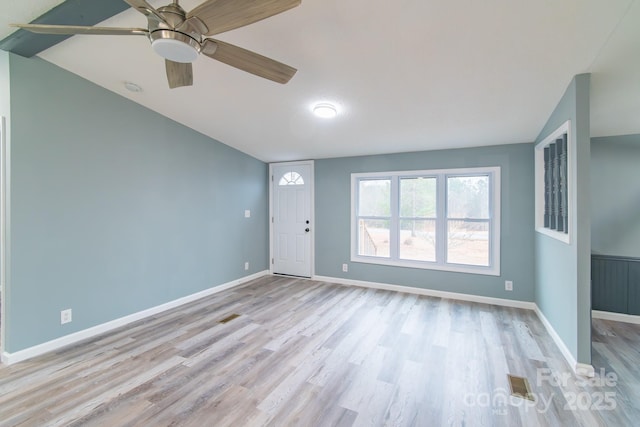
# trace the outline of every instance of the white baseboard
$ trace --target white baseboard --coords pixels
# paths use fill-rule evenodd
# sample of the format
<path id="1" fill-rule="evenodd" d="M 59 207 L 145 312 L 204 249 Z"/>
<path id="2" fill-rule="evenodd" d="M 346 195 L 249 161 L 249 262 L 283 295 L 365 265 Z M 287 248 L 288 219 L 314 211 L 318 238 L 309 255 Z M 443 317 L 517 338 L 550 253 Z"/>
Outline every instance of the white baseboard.
<path id="1" fill-rule="evenodd" d="M 350 286 L 354 286 L 378 289 L 429 296 L 472 302 L 532 310 L 535 310 L 535 303 L 523 301 L 481 296 L 428 289 L 374 282 L 347 279 L 322 276 L 314 276 L 313 280 L 323 281 Z"/>
<path id="2" fill-rule="evenodd" d="M 607 312 L 603 311 L 593 310 L 592 313 L 592 317 L 598 319 L 615 321 L 636 324 L 640 324 L 640 316 L 634 315 L 630 315 L 621 313 Z"/>
<path id="3" fill-rule="evenodd" d="M 22 350 L 13 353 L 3 352 L 1 358 L 3 363 L 8 365 L 20 362 L 102 334 L 134 322 L 200 299 L 219 292 L 241 285 L 250 281 L 270 274 L 269 270 L 265 270 L 185 297 L 120 318 L 80 331 Z M 548 320 L 535 303 L 530 302 L 497 298 L 450 292 L 374 282 L 362 281 L 322 276 L 314 276 L 313 280 L 322 281 L 350 286 L 356 286 L 451 299 L 493 305 L 534 310 L 566 360 L 577 375 L 594 377 L 594 369 L 592 365 L 578 363 Z M 640 323 L 640 316 L 633 316 L 613 313 L 593 311 L 593 317 L 609 320 L 626 321 L 632 323 Z"/>
<path id="4" fill-rule="evenodd" d="M 29 359 L 96 336 L 137 321 L 180 306 L 228 289 L 241 285 L 255 279 L 268 275 L 270 271 L 266 270 L 233 281 L 210 288 L 142 311 L 138 312 L 86 329 L 40 344 L 13 353 L 3 352 L 1 359 L 4 364 L 9 365 Z"/>
<path id="5" fill-rule="evenodd" d="M 585 377 L 592 378 L 595 376 L 595 370 L 593 366 L 588 364 L 581 363 L 577 362 L 575 366 L 574 370 L 577 375 Z"/>
<path id="6" fill-rule="evenodd" d="M 577 362 L 575 358 L 559 335 L 536 304 L 535 312 L 549 334 L 569 365 L 576 375 L 587 377 L 594 377 L 595 373 L 595 370 L 592 365 Z"/>

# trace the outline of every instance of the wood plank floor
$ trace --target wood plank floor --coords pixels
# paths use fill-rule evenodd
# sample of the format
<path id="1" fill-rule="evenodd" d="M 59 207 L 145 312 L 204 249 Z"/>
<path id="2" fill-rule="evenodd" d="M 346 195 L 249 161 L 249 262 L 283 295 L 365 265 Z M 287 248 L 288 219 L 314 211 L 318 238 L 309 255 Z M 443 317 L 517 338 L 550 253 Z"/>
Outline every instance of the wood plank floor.
<path id="1" fill-rule="evenodd" d="M 453 426 L 631 426 L 640 418 L 638 327 L 602 321 L 594 322 L 594 365 L 603 368 L 608 384 L 584 383 L 573 375 L 537 317 L 530 311 L 282 277 L 265 277 L 145 320 L 64 350 L 0 369 L 0 426 L 15 426 Z M 507 373 L 528 378 L 535 402 L 510 396 Z M 219 321 L 234 313 L 240 316 L 224 324 Z"/>

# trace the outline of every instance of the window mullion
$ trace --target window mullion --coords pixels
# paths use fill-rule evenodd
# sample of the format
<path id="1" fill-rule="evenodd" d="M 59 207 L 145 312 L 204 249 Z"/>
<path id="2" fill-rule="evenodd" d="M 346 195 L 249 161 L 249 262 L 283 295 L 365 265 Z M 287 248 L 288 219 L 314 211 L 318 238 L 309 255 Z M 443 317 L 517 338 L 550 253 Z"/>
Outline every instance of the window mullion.
<path id="1" fill-rule="evenodd" d="M 437 213 L 436 228 L 436 263 L 442 265 L 446 264 L 447 238 L 447 228 L 446 205 L 446 175 L 442 174 L 438 174 L 437 177 L 436 209 Z"/>
<path id="2" fill-rule="evenodd" d="M 400 228 L 399 213 L 400 200 L 399 191 L 399 177 L 396 175 L 391 177 L 391 186 L 390 193 L 391 201 L 390 238 L 390 258 L 393 260 L 399 260 L 399 247 L 400 233 L 399 226 Z"/>

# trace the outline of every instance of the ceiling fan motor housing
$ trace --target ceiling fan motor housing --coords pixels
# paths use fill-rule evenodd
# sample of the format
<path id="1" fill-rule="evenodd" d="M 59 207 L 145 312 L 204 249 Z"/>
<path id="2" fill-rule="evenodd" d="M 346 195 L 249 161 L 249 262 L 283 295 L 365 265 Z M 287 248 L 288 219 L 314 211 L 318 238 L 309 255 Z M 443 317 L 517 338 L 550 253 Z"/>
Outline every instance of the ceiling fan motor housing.
<path id="1" fill-rule="evenodd" d="M 159 8 L 158 11 L 164 18 L 165 22 L 161 21 L 153 15 L 148 15 L 149 27 L 149 36 L 153 50 L 159 55 L 168 60 L 181 63 L 189 63 L 196 60 L 201 51 L 202 34 L 197 27 L 186 20 L 186 12 L 177 4 L 175 3 Z"/>

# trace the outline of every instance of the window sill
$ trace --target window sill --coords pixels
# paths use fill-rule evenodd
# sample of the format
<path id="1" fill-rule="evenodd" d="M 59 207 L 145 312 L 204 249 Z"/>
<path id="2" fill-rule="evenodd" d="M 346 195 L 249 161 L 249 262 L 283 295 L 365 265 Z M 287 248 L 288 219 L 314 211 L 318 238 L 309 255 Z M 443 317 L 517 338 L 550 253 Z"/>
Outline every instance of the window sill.
<path id="1" fill-rule="evenodd" d="M 570 238 L 570 234 L 566 233 L 563 233 L 552 230 L 542 227 L 538 227 L 537 229 L 536 227 L 536 232 L 547 236 L 560 241 L 564 243 L 569 245 L 571 243 Z"/>
<path id="2" fill-rule="evenodd" d="M 351 262 L 362 263 L 395 267 L 442 271 L 459 273 L 496 276 L 500 276 L 500 270 L 498 266 L 492 267 L 473 266 L 469 265 L 447 264 L 440 264 L 429 262 L 425 262 L 405 260 L 394 260 L 376 257 L 352 256 L 351 258 Z"/>

